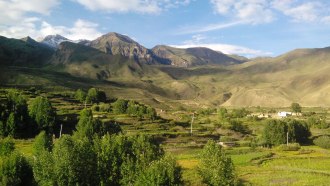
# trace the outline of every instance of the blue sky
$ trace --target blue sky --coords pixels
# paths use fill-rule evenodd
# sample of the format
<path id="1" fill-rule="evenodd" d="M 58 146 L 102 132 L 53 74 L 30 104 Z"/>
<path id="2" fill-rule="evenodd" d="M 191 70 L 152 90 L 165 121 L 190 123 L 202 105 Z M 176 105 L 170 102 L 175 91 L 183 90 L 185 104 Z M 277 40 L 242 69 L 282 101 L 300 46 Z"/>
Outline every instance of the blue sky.
<path id="1" fill-rule="evenodd" d="M 276 56 L 297 48 L 317 48 L 330 46 L 330 0 L 315 0 L 311 1 L 303 0 L 28 0 L 0 0 L 0 34 L 7 37 L 20 38 L 28 35 L 37 39 L 53 34 L 59 34 L 73 40 L 80 39 L 94 39 L 108 32 L 116 32 L 127 35 L 148 48 L 161 44 L 184 48 L 201 46 L 228 53 L 233 53 L 250 57 L 261 56 Z"/>

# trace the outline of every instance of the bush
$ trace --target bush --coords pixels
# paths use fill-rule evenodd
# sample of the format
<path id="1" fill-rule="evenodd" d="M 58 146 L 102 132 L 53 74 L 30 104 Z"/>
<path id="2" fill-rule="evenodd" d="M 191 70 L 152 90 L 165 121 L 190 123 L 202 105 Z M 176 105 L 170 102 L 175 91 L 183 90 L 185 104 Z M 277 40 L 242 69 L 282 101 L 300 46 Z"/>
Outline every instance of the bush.
<path id="1" fill-rule="evenodd" d="M 18 185 L 32 185 L 33 181 L 33 177 L 32 168 L 28 162 L 25 158 L 25 157 L 15 151 L 11 153 L 6 155 L 7 156 L 2 157 L 2 162 L 0 168 L 0 185 L 9 185 L 13 186 Z"/>
<path id="2" fill-rule="evenodd" d="M 323 148 L 330 149 L 330 137 L 328 136 L 321 136 L 317 138 L 313 141 L 315 145 L 316 145 Z"/>
<path id="3" fill-rule="evenodd" d="M 100 103 L 99 106 L 99 111 L 102 112 L 110 112 L 111 110 L 111 105 L 106 103 Z"/>
<path id="4" fill-rule="evenodd" d="M 301 147 L 300 147 L 299 143 L 289 143 L 288 145 L 284 144 L 282 144 L 279 146 L 278 147 L 279 150 L 284 151 L 296 151 L 300 150 Z"/>
<path id="5" fill-rule="evenodd" d="M 251 132 L 250 131 L 249 128 L 240 121 L 236 120 L 230 120 L 229 123 L 230 125 L 229 129 L 233 130 L 234 131 L 239 132 L 243 134 L 247 134 Z"/>

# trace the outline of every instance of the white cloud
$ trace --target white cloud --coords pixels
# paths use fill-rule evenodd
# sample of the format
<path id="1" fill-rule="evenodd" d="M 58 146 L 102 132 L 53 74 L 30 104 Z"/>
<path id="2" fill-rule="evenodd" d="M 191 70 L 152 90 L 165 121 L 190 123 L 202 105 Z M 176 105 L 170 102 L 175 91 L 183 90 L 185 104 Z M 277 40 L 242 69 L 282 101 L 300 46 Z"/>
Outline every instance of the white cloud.
<path id="1" fill-rule="evenodd" d="M 85 20 L 78 19 L 73 25 L 72 27 L 58 26 L 51 25 L 47 22 L 43 21 L 40 26 L 35 22 L 39 20 L 27 20 L 17 25 L 8 27 L 5 29 L 1 29 L 0 34 L 9 37 L 20 38 L 24 37 L 29 36 L 33 38 L 42 38 L 48 35 L 53 35 L 58 34 L 68 38 L 69 39 L 74 40 L 83 39 L 87 39 L 91 40 L 96 38 L 102 35 L 98 30 L 98 24 L 93 23 Z"/>
<path id="2" fill-rule="evenodd" d="M 229 18 L 235 20 L 236 23 L 238 21 L 253 24 L 269 23 L 275 19 L 274 14 L 271 10 L 269 6 L 269 2 L 266 0 L 211 0 L 211 2 L 214 6 L 215 12 L 221 15 Z"/>
<path id="3" fill-rule="evenodd" d="M 198 44 L 191 44 L 175 45 L 171 45 L 172 47 L 181 48 L 187 48 L 200 47 L 204 47 L 209 48 L 216 51 L 219 51 L 226 54 L 235 54 L 244 56 L 249 57 L 265 56 L 269 56 L 273 54 L 270 52 L 266 52 L 259 50 L 251 49 L 246 47 L 234 45 L 227 44 L 209 43 L 200 43 Z"/>
<path id="4" fill-rule="evenodd" d="M 285 15 L 291 17 L 293 21 L 298 22 L 321 22 L 326 21 L 328 16 L 329 16 L 329 11 L 328 11 L 330 7 L 329 4 L 323 3 L 320 1 L 314 1 L 308 2 L 298 3 L 298 1 L 292 0 L 274 0 L 272 3 L 273 8 L 281 12 Z"/>
<path id="5" fill-rule="evenodd" d="M 235 54 L 247 57 L 268 56 L 274 55 L 273 54 L 273 53 L 249 48 L 242 46 L 233 45 L 220 43 L 209 43 L 208 40 L 212 40 L 212 38 L 210 38 L 202 34 L 195 34 L 197 35 L 193 35 L 191 39 L 189 40 L 184 41 L 183 44 L 175 45 L 170 45 L 170 46 L 178 48 L 185 48 L 204 47 L 209 48 L 216 51 L 219 51 L 226 54 Z"/>
<path id="6" fill-rule="evenodd" d="M 141 13 L 156 14 L 160 12 L 164 9 L 166 9 L 180 6 L 184 5 L 188 5 L 190 2 L 190 0 L 74 0 L 88 9 L 94 11 L 98 11 L 98 10 L 110 12 L 134 12 Z"/>
<path id="7" fill-rule="evenodd" d="M 200 26 L 186 27 L 178 31 L 176 34 L 184 34 L 199 33 L 212 31 L 217 30 L 223 29 L 231 27 L 242 24 L 246 23 L 243 21 L 235 21 L 233 22 L 225 23 L 211 24 L 204 26 Z"/>
<path id="8" fill-rule="evenodd" d="M 316 21 L 320 22 L 325 19 L 329 15 L 329 11 L 330 5 L 328 2 L 319 0 L 311 1 L 299 0 L 209 0 L 214 7 L 216 13 L 235 21 L 243 21 L 249 24 L 260 24 L 269 23 L 277 19 L 279 13 L 290 18 L 294 21 L 299 22 L 311 22 Z"/>
<path id="9" fill-rule="evenodd" d="M 3 24 L 11 24 L 15 22 L 19 21 L 25 18 L 27 13 L 36 13 L 44 15 L 49 15 L 51 11 L 51 9 L 59 5 L 60 1 L 58 0 L 28 0 L 30 1 L 24 0 L 0 0 L 0 23 Z"/>

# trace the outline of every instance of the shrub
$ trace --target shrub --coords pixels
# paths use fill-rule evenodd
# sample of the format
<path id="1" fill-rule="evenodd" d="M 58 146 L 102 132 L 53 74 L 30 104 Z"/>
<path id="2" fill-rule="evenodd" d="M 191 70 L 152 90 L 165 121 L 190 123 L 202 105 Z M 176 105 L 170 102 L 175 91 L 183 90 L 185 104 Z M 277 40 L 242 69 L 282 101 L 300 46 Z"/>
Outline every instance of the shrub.
<path id="1" fill-rule="evenodd" d="M 330 137 L 328 136 L 321 136 L 317 138 L 313 141 L 315 145 L 316 145 L 323 148 L 330 149 Z"/>
<path id="2" fill-rule="evenodd" d="M 99 111 L 102 112 L 110 112 L 111 110 L 111 105 L 106 103 L 100 103 L 99 106 Z"/>

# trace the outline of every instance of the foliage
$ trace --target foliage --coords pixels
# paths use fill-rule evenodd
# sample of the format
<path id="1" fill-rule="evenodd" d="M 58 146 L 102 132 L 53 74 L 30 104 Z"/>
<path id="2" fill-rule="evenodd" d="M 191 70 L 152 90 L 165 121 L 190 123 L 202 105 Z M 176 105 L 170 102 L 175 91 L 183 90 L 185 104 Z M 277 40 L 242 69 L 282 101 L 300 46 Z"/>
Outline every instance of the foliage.
<path id="1" fill-rule="evenodd" d="M 321 136 L 317 138 L 313 141 L 315 145 L 316 145 L 323 148 L 330 149 L 330 137 L 328 136 Z"/>
<path id="2" fill-rule="evenodd" d="M 113 104 L 113 109 L 114 113 L 118 114 L 122 114 L 126 113 L 126 111 L 128 107 L 128 101 L 126 100 L 121 99 L 117 99 Z"/>
<path id="3" fill-rule="evenodd" d="M 54 176 L 56 185 L 77 185 L 78 183 L 81 185 L 97 185 L 97 176 L 96 155 L 94 151 L 91 143 L 87 140 L 82 139 L 76 140 L 71 137 L 67 135 L 63 135 L 55 145 L 53 150 L 54 170 Z"/>
<path id="4" fill-rule="evenodd" d="M 12 137 L 16 137 L 16 134 L 17 130 L 15 114 L 12 111 L 9 116 L 6 123 L 5 134 Z"/>
<path id="5" fill-rule="evenodd" d="M 7 137 L 8 138 L 1 139 L 0 142 L 0 156 L 6 156 L 10 154 L 10 153 L 14 151 L 15 148 L 14 143 L 12 139 Z"/>
<path id="6" fill-rule="evenodd" d="M 52 153 L 45 150 L 39 152 L 34 156 L 33 163 L 33 175 L 35 180 L 38 185 L 55 185 L 55 180 L 56 178 L 54 172 L 54 160 L 53 155 Z"/>
<path id="7" fill-rule="evenodd" d="M 93 139 L 94 135 L 102 136 L 108 133 L 112 134 L 116 134 L 120 132 L 121 132 L 121 130 L 120 126 L 116 124 L 111 122 L 107 122 L 105 123 L 93 118 L 93 114 L 91 110 L 89 109 L 83 109 L 80 114 L 79 120 L 77 125 L 76 126 L 76 131 L 74 134 L 77 138 L 81 138 L 86 137 L 91 140 Z"/>
<path id="8" fill-rule="evenodd" d="M 43 152 L 44 151 L 51 151 L 53 146 L 52 137 L 44 131 L 41 131 L 35 138 L 35 140 L 33 146 L 33 154 L 37 155 L 38 154 Z"/>
<path id="9" fill-rule="evenodd" d="M 111 110 L 111 105 L 107 103 L 101 103 L 97 106 L 99 106 L 99 111 L 102 112 L 110 112 Z"/>
<path id="10" fill-rule="evenodd" d="M 232 118 L 242 118 L 248 115 L 249 113 L 250 115 L 250 112 L 244 108 L 240 108 L 242 109 L 233 109 L 231 113 L 230 113 Z"/>
<path id="11" fill-rule="evenodd" d="M 137 179 L 135 185 L 142 185 L 140 186 L 149 185 L 162 185 L 166 186 L 177 185 L 183 185 L 181 173 L 181 168 L 177 165 L 176 161 L 173 157 L 167 156 L 159 160 L 153 161 L 149 167 L 144 171 L 142 173 Z"/>
<path id="12" fill-rule="evenodd" d="M 302 108 L 299 103 L 292 103 L 291 106 L 292 111 L 296 113 L 301 113 L 301 110 Z"/>
<path id="13" fill-rule="evenodd" d="M 100 180 L 103 185 L 128 185 L 129 183 L 133 183 L 140 173 L 149 165 L 151 161 L 158 159 L 163 153 L 159 146 L 152 142 L 151 139 L 144 136 L 133 136 L 129 137 L 121 135 L 105 135 L 97 145 L 98 163 L 98 171 L 100 174 Z"/>
<path id="14" fill-rule="evenodd" d="M 97 103 L 98 101 L 98 92 L 96 88 L 90 88 L 88 91 L 86 98 L 86 102 L 89 103 Z"/>
<path id="15" fill-rule="evenodd" d="M 113 103 L 113 109 L 114 113 L 119 114 L 125 114 L 125 113 L 131 116 L 135 116 L 139 118 L 143 118 L 144 117 L 154 120 L 157 118 L 157 113 L 155 109 L 149 106 L 147 106 L 143 105 L 131 100 L 129 101 L 121 99 L 118 99 L 117 101 Z"/>
<path id="16" fill-rule="evenodd" d="M 204 147 L 201 153 L 201 160 L 200 164 L 198 168 L 199 173 L 202 178 L 203 182 L 208 185 L 219 186 L 224 185 L 224 186 L 231 185 L 235 185 L 237 184 L 234 167 L 230 157 L 227 157 L 224 152 L 222 152 L 221 146 L 215 143 L 214 141 L 210 140 Z"/>
<path id="17" fill-rule="evenodd" d="M 104 91 L 99 90 L 95 88 L 90 88 L 88 91 L 86 98 L 86 102 L 89 103 L 94 103 L 105 102 L 106 100 L 106 95 Z"/>
<path id="18" fill-rule="evenodd" d="M 289 136 L 289 141 L 292 142 L 304 143 L 308 142 L 308 138 L 312 135 L 311 134 L 308 124 L 306 122 L 292 119 L 287 119 L 289 120 L 285 120 L 287 124 Z"/>
<path id="19" fill-rule="evenodd" d="M 78 89 L 75 93 L 75 99 L 81 102 L 81 103 L 85 102 L 87 94 L 82 89 Z"/>
<path id="20" fill-rule="evenodd" d="M 16 90 L 14 89 L 10 89 L 6 94 L 6 98 L 4 104 L 0 104 L 0 132 L 1 136 L 24 137 L 30 137 L 31 135 L 31 126 L 29 126 L 30 122 L 30 119 L 28 113 L 28 107 L 26 98 L 20 93 Z"/>
<path id="21" fill-rule="evenodd" d="M 244 124 L 240 121 L 238 120 L 230 120 L 229 122 L 230 126 L 229 128 L 234 131 L 239 132 L 243 134 L 247 134 L 251 132 L 250 131 L 246 125 L 242 125 Z"/>
<path id="22" fill-rule="evenodd" d="M 210 115 L 216 111 L 216 109 L 208 108 L 204 108 L 206 109 L 199 109 L 197 112 L 198 115 L 202 115 L 206 116 Z"/>
<path id="23" fill-rule="evenodd" d="M 40 96 L 33 100 L 29 108 L 29 114 L 31 118 L 35 121 L 38 127 L 39 132 L 40 131 L 44 130 L 47 133 L 52 133 L 54 124 L 55 124 L 56 113 L 54 108 L 53 108 L 51 103 L 47 98 Z"/>
<path id="24" fill-rule="evenodd" d="M 33 181 L 33 176 L 32 169 L 25 157 L 21 155 L 16 152 L 14 152 L 4 157 L 2 157 L 2 162 L 0 168 L 0 177 L 1 185 L 9 185 L 13 186 L 18 185 L 32 185 Z"/>
<path id="25" fill-rule="evenodd" d="M 146 136 L 135 136 L 113 135 L 108 134 L 100 138 L 95 138 L 91 141 L 85 137 L 79 138 L 74 138 L 68 135 L 63 135 L 55 144 L 53 149 L 49 153 L 47 150 L 41 151 L 34 157 L 33 171 L 36 182 L 40 185 L 139 185 L 148 180 L 148 183 L 158 183 L 162 185 L 172 185 L 181 183 L 181 172 L 174 159 L 168 157 L 162 158 L 164 154 L 159 145 L 153 141 L 153 139 Z M 148 176 L 153 175 L 153 177 Z"/>
<path id="26" fill-rule="evenodd" d="M 157 117 L 157 113 L 155 109 L 151 107 L 147 107 L 146 112 L 146 117 L 150 118 L 151 120 L 155 120 Z"/>
<path id="27" fill-rule="evenodd" d="M 311 126 L 315 127 L 316 128 L 322 129 L 326 129 L 330 127 L 330 126 L 329 122 L 328 124 L 325 117 L 322 117 L 310 116 L 307 120 L 308 125 Z"/>
<path id="28" fill-rule="evenodd" d="M 226 108 L 222 107 L 218 108 L 218 111 L 217 111 L 219 119 L 222 120 L 226 119 L 228 115 L 228 112 Z"/>
<path id="29" fill-rule="evenodd" d="M 278 145 L 286 143 L 287 132 L 288 133 L 289 141 L 290 142 L 294 142 L 303 143 L 307 142 L 309 137 L 311 134 L 308 125 L 304 122 L 298 120 L 290 119 L 288 120 L 268 120 L 264 129 L 263 133 L 263 137 L 266 145 Z"/>

